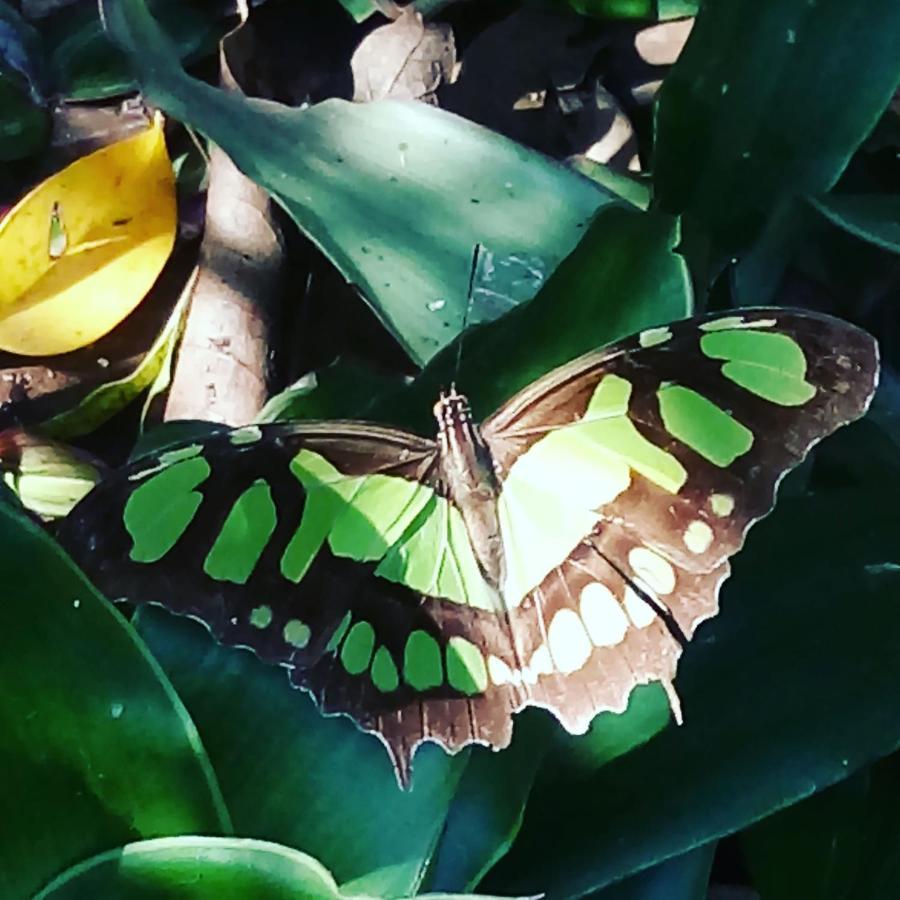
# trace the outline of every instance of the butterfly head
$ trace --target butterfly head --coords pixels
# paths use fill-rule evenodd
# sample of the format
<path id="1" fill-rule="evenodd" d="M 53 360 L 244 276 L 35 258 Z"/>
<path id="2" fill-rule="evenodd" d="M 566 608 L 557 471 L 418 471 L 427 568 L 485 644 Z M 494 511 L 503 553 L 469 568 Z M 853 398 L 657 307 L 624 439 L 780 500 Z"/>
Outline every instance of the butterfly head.
<path id="1" fill-rule="evenodd" d="M 441 392 L 438 400 L 433 407 L 433 412 L 441 433 L 446 433 L 452 431 L 461 426 L 465 428 L 471 425 L 472 420 L 470 404 L 466 396 L 456 390 L 455 385 L 451 384 L 449 391 Z"/>

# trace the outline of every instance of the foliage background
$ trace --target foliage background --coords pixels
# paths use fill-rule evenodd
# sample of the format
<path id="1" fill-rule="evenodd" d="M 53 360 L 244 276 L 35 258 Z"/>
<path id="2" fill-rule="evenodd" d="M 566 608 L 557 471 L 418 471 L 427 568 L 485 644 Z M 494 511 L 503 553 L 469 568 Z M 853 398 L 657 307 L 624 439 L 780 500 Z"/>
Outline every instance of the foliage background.
<path id="1" fill-rule="evenodd" d="M 435 391 L 456 376 L 482 415 L 551 366 L 619 336 L 700 310 L 769 303 L 812 306 L 859 323 L 881 338 L 883 382 L 868 418 L 836 435 L 783 484 L 778 511 L 753 531 L 723 593 L 721 616 L 703 626 L 683 660 L 678 682 L 687 724 L 671 728 L 661 690 L 640 688 L 623 716 L 600 715 L 586 738 L 570 739 L 537 710 L 519 717 L 513 746 L 501 755 L 475 749 L 451 758 L 428 746 L 416 757 L 414 789 L 400 793 L 383 750 L 344 719 L 324 719 L 284 678 L 249 655 L 216 647 L 202 627 L 155 610 L 127 616 L 102 598 L 13 500 L 0 511 L 0 570 L 6 590 L 0 613 L 0 888 L 3 897 L 399 897 L 428 892 L 693 900 L 731 883 L 765 898 L 893 898 L 900 882 L 898 663 L 900 656 L 900 523 L 896 309 L 900 244 L 897 158 L 900 7 L 892 0 L 769 0 L 703 4 L 685 49 L 665 77 L 642 147 L 649 175 L 632 183 L 595 169 L 595 181 L 498 133 L 424 104 L 321 99 L 302 109 L 211 87 L 205 65 L 226 23 L 200 4 L 102 0 L 103 22 L 89 3 L 31 25 L 9 4 L 0 4 L 0 151 L 10 162 L 3 190 L 23 182 L 49 140 L 51 95 L 99 100 L 139 85 L 145 99 L 215 144 L 274 198 L 297 228 L 366 301 L 347 307 L 355 325 L 320 338 L 339 361 L 266 407 L 268 418 L 365 416 L 427 430 Z M 471 247 L 483 242 L 501 263 L 527 258 L 540 275 L 530 283 L 488 284 L 501 301 L 479 305 L 455 373 Z M 593 16 L 606 26 L 693 14 L 689 5 L 572 0 L 569 15 Z M 371 5 L 347 2 L 346 8 L 365 21 Z M 170 438 L 149 432 L 144 451 Z"/>

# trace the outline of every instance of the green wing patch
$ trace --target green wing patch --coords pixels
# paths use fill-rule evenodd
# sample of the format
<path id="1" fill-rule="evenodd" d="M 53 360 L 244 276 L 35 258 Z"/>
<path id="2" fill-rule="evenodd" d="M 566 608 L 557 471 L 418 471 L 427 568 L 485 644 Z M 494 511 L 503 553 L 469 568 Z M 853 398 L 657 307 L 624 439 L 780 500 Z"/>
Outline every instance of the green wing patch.
<path id="1" fill-rule="evenodd" d="M 488 610 L 498 608 L 498 601 L 480 573 L 459 511 L 429 486 L 400 477 L 377 474 L 349 476 L 341 473 L 321 455 L 303 448 L 291 462 L 291 469 L 306 489 L 308 499 L 297 532 L 282 561 L 282 570 L 298 581 L 326 538 L 333 554 L 362 562 L 382 560 L 375 574 L 425 594 Z"/>

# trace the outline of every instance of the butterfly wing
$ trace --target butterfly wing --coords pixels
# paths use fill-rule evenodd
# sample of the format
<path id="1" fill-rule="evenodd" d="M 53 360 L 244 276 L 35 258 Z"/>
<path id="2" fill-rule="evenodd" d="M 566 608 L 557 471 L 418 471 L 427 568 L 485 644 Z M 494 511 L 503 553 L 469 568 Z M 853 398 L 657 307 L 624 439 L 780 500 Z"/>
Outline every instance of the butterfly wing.
<path id="1" fill-rule="evenodd" d="M 499 600 L 480 574 L 459 514 L 441 494 L 435 471 L 435 442 L 393 430 L 353 422 L 252 427 L 226 432 L 149 457 L 115 473 L 87 496 L 62 523 L 58 538 L 93 582 L 112 599 L 155 604 L 202 621 L 221 644 L 251 648 L 266 662 L 287 666 L 291 683 L 312 693 L 324 713 L 345 713 L 386 743 L 402 784 L 408 782 L 412 756 L 422 740 L 433 739 L 452 751 L 475 742 L 503 747 L 511 738 L 511 714 L 525 699 L 515 685 L 489 681 L 488 659 L 513 661 L 509 625 L 497 612 Z"/>
<path id="2" fill-rule="evenodd" d="M 668 688 L 676 716 L 680 715 L 671 682 L 682 644 L 692 636 L 698 624 L 718 612 L 717 590 L 729 572 L 728 558 L 740 548 L 749 526 L 772 508 L 778 483 L 818 440 L 863 414 L 873 394 L 879 372 L 875 340 L 857 328 L 823 315 L 777 308 L 703 317 L 649 330 L 554 371 L 524 390 L 484 423 L 483 431 L 501 476 L 500 518 L 508 569 L 504 597 L 509 608 L 531 612 L 531 645 L 524 672 L 533 682 L 532 698 L 551 709 L 571 731 L 583 731 L 597 711 L 623 708 L 634 684 L 657 679 Z M 578 683 L 578 692 L 564 690 L 568 683 Z M 558 699 L 540 696 L 549 689 Z"/>
<path id="3" fill-rule="evenodd" d="M 778 480 L 816 440 L 865 411 L 878 370 L 874 341 L 859 330 L 825 317 L 782 310 L 761 310 L 739 317 L 692 320 L 647 332 L 549 374 L 509 402 L 483 426 L 503 483 L 499 508 L 508 571 L 501 595 L 482 578 L 459 512 L 441 490 L 435 442 L 397 431 L 353 423 L 309 423 L 242 428 L 141 461 L 95 488 L 62 525 L 60 540 L 108 597 L 160 604 L 203 621 L 224 644 L 250 647 L 265 660 L 287 666 L 292 683 L 313 693 L 324 712 L 345 713 L 384 741 L 405 784 L 414 750 L 425 739 L 454 750 L 475 742 L 503 748 L 511 739 L 511 714 L 529 704 L 547 707 L 573 732 L 584 731 L 597 711 L 624 708 L 633 685 L 656 680 L 670 687 L 681 648 L 699 621 L 716 613 L 719 587 L 750 523 L 770 509 Z"/>

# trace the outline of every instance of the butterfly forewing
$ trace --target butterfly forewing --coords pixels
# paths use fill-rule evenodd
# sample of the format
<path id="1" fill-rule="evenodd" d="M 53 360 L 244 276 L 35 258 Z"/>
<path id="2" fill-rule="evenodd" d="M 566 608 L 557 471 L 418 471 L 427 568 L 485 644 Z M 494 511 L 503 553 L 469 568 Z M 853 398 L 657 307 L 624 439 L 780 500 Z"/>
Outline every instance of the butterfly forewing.
<path id="1" fill-rule="evenodd" d="M 496 502 L 504 556 L 502 584 L 486 570 L 441 472 L 441 444 L 397 430 L 346 422 L 248 427 L 138 461 L 93 491 L 62 525 L 59 538 L 98 586 L 111 598 L 155 603 L 202 620 L 224 644 L 251 647 L 262 659 L 288 667 L 291 683 L 312 692 L 324 712 L 345 713 L 386 743 L 402 784 L 407 782 L 415 748 L 430 739 L 452 751 L 476 742 L 502 748 L 511 738 L 512 714 L 527 705 L 545 706 L 572 732 L 583 732 L 598 711 L 623 709 L 635 684 L 662 681 L 679 715 L 672 684 L 679 655 L 700 621 L 716 614 L 719 588 L 750 524 L 771 509 L 778 482 L 815 442 L 864 412 L 877 381 L 876 344 L 866 333 L 826 316 L 766 308 L 654 328 L 548 374 L 503 406 L 482 428 L 500 486 Z"/>

